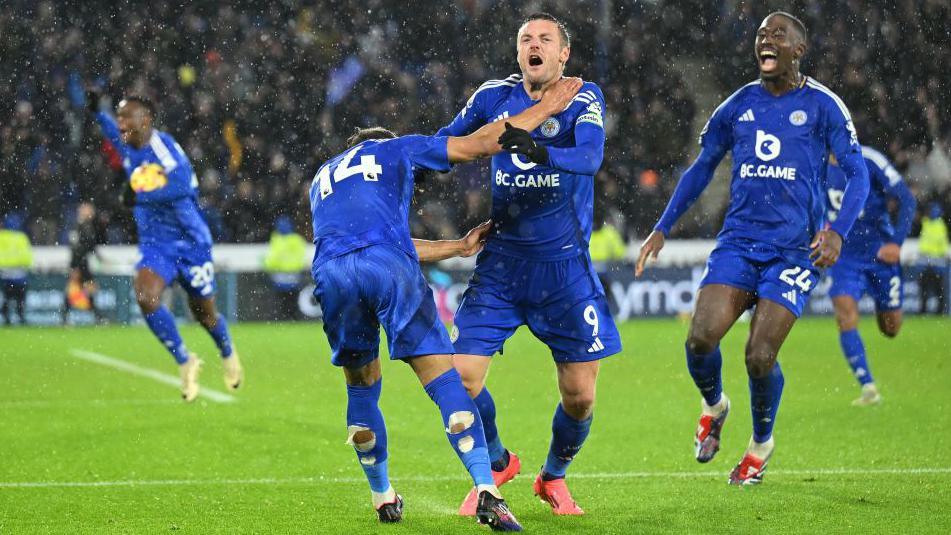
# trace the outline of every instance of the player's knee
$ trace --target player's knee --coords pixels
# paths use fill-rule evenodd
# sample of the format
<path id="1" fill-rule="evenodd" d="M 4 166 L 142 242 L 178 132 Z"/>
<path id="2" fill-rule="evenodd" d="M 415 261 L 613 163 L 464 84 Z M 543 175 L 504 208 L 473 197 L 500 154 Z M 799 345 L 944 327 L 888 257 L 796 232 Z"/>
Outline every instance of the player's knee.
<path id="1" fill-rule="evenodd" d="M 148 288 L 138 288 L 135 293 L 137 302 L 142 312 L 146 314 L 151 313 L 158 309 L 160 305 L 160 300 L 161 292 L 155 292 Z"/>
<path id="2" fill-rule="evenodd" d="M 593 406 L 595 402 L 595 397 L 593 392 L 586 392 L 562 396 L 562 406 L 564 411 L 575 420 L 583 420 L 588 418 L 593 410 Z"/>
<path id="3" fill-rule="evenodd" d="M 717 348 L 718 341 L 707 333 L 698 332 L 691 330 L 686 343 L 688 351 L 695 355 L 701 355 L 713 352 Z"/>
<path id="4" fill-rule="evenodd" d="M 745 362 L 749 377 L 758 378 L 766 377 L 772 369 L 775 363 L 777 355 L 777 351 L 767 346 L 752 346 L 747 348 Z"/>
<path id="5" fill-rule="evenodd" d="M 894 338 L 898 335 L 901 328 L 901 321 L 885 321 L 880 326 L 880 332 L 885 336 L 889 338 Z"/>
<path id="6" fill-rule="evenodd" d="M 856 329 L 858 324 L 858 314 L 851 311 L 836 311 L 836 319 L 840 332 L 845 332 Z"/>
<path id="7" fill-rule="evenodd" d="M 474 377 L 466 377 L 465 374 L 461 374 L 463 384 L 470 398 L 474 398 L 478 396 L 484 388 L 484 381 L 482 378 Z"/>

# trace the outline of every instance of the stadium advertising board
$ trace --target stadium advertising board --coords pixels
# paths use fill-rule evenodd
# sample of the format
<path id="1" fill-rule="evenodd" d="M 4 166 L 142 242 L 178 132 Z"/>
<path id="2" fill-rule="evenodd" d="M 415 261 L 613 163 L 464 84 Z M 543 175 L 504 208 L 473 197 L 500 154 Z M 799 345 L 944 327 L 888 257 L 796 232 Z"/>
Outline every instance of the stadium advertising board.
<path id="1" fill-rule="evenodd" d="M 681 267 L 659 267 L 648 270 L 642 279 L 634 279 L 632 265 L 624 263 L 604 267 L 598 272 L 612 311 L 619 322 L 644 317 L 667 317 L 688 314 L 692 311 L 703 270 L 703 266 Z M 321 320 L 322 313 L 313 296 L 313 285 L 307 282 L 298 290 L 295 301 L 297 309 L 291 318 L 282 314 L 277 295 L 265 273 L 219 273 L 217 301 L 220 309 L 230 321 Z M 39 325 L 62 324 L 66 278 L 64 274 L 42 273 L 31 276 L 26 303 L 26 313 L 29 323 Z M 141 314 L 135 300 L 131 277 L 118 275 L 96 277 L 99 288 L 95 302 L 105 320 L 116 323 L 141 323 Z M 434 292 L 440 316 L 448 323 L 462 298 L 471 272 L 464 270 L 443 270 L 432 268 L 424 270 Z M 918 266 L 905 267 L 904 286 L 904 311 L 916 314 L 920 305 L 918 278 L 921 270 Z M 830 280 L 823 277 L 811 294 L 806 314 L 827 315 L 833 313 L 832 302 L 828 295 Z M 177 319 L 189 318 L 183 291 L 175 289 L 166 292 L 165 297 Z M 95 321 L 93 314 L 85 310 L 71 310 L 70 324 L 89 324 Z M 866 296 L 859 303 L 860 311 L 867 314 L 874 311 L 873 301 Z M 945 281 L 951 282 L 951 272 Z M 5 305 L 1 295 L 0 305 Z"/>

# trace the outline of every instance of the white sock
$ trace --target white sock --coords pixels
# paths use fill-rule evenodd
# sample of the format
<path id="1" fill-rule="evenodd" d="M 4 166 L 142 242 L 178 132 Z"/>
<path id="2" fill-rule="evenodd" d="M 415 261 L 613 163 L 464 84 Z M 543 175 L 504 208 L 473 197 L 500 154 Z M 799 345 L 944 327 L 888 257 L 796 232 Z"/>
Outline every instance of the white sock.
<path id="1" fill-rule="evenodd" d="M 705 400 L 706 399 L 701 398 L 702 408 L 702 414 L 716 417 L 721 415 L 729 407 L 729 400 L 725 393 L 721 393 L 721 397 L 718 403 L 712 406 L 708 405 Z"/>
<path id="2" fill-rule="evenodd" d="M 381 493 L 377 492 L 371 490 L 372 501 L 375 509 L 379 509 L 383 505 L 387 503 L 393 503 L 396 499 L 396 495 L 395 491 L 391 485 L 387 490 Z"/>
<path id="3" fill-rule="evenodd" d="M 749 453 L 760 459 L 765 459 L 769 457 L 774 448 L 774 440 L 772 436 L 764 443 L 757 443 L 751 438 L 748 449 Z"/>
<path id="4" fill-rule="evenodd" d="M 496 485 L 492 484 L 493 485 L 477 485 L 476 489 L 477 491 L 477 495 L 484 491 L 487 491 L 495 497 L 501 499 L 502 497 L 499 490 Z"/>

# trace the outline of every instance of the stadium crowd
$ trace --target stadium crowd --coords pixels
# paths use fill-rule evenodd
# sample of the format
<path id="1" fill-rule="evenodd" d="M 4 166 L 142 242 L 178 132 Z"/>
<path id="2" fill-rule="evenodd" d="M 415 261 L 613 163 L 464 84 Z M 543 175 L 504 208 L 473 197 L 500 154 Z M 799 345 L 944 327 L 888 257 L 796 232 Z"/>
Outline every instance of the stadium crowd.
<path id="1" fill-rule="evenodd" d="M 686 69 L 704 66 L 699 76 L 713 79 L 719 99 L 757 75 L 750 47 L 763 14 L 778 7 L 800 14 L 810 31 L 811 46 L 803 70 L 837 91 L 849 104 L 863 142 L 885 150 L 907 177 L 924 207 L 930 199 L 951 203 L 951 109 L 948 85 L 940 83 L 951 66 L 947 29 L 951 24 L 951 8 L 941 0 L 747 2 L 663 1 L 656 2 L 467 0 L 414 2 L 412 10 L 397 2 L 325 0 L 306 2 L 193 2 L 185 5 L 159 0 L 143 4 L 12 0 L 0 16 L 0 215 L 15 212 L 24 217 L 34 244 L 65 243 L 78 205 L 85 199 L 96 203 L 105 242 L 127 243 L 135 239 L 131 216 L 116 201 L 122 176 L 118 159 L 88 115 L 87 89 L 98 88 L 106 96 L 93 105 L 112 106 L 121 94 L 141 94 L 158 103 L 160 127 L 176 137 L 192 160 L 200 185 L 200 202 L 216 241 L 263 242 L 278 216 L 289 215 L 303 235 L 309 235 L 307 189 L 318 164 L 337 152 L 354 127 L 380 124 L 401 133 L 431 133 L 450 121 L 481 82 L 516 72 L 514 38 L 523 15 L 542 8 L 564 19 L 573 36 L 568 72 L 599 82 L 607 98 L 608 136 L 605 163 L 597 177 L 596 219 L 613 221 L 631 238 L 647 235 L 695 146 L 695 136 L 711 109 L 701 109 L 685 83 Z M 413 231 L 421 237 L 451 238 L 487 217 L 490 198 L 485 163 L 462 166 L 419 185 Z M 723 211 L 683 222 L 679 236 L 713 237 Z"/>

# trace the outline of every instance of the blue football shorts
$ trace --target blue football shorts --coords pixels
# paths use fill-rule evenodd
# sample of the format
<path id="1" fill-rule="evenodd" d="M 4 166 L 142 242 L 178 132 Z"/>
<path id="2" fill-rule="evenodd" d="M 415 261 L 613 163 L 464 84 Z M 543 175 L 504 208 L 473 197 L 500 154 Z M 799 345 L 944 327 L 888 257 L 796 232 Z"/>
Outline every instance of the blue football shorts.
<path id="1" fill-rule="evenodd" d="M 188 244 L 156 245 L 144 244 L 139 247 L 141 257 L 136 266 L 136 270 L 145 268 L 154 272 L 164 279 L 167 286 L 177 281 L 191 297 L 203 299 L 212 297 L 216 291 L 216 285 L 210 244 Z"/>
<path id="2" fill-rule="evenodd" d="M 807 252 L 792 251 L 760 243 L 742 244 L 730 242 L 719 242 L 707 261 L 706 271 L 701 281 L 700 288 L 712 284 L 721 284 L 741 289 L 784 306 L 797 317 L 801 316 L 811 291 L 815 286 L 819 278 L 818 269 L 813 265 Z"/>
<path id="3" fill-rule="evenodd" d="M 893 265 L 884 263 L 875 258 L 864 260 L 847 256 L 842 256 L 837 263 L 830 268 L 828 273 L 831 280 L 831 284 L 829 292 L 830 297 L 849 296 L 858 301 L 867 292 L 875 302 L 876 310 L 880 312 L 891 311 L 901 309 L 903 301 L 902 267 L 897 264 Z"/>
<path id="4" fill-rule="evenodd" d="M 378 244 L 353 251 L 325 262 L 313 270 L 315 286 L 314 294 L 321 307 L 323 315 L 323 327 L 332 351 L 332 364 L 353 368 L 364 366 L 379 357 L 380 329 L 381 324 L 386 333 L 390 357 L 395 360 L 428 355 L 453 353 L 453 348 L 444 325 L 440 321 L 432 291 L 424 277 L 417 260 L 394 246 Z"/>
<path id="5" fill-rule="evenodd" d="M 527 325 L 533 334 L 548 346 L 555 362 L 582 362 L 600 359 L 621 352 L 621 342 L 602 287 L 587 255 L 556 261 L 530 261 L 484 250 L 478 257 L 476 268 L 456 314 L 451 334 L 456 353 L 490 356 L 502 351 L 504 343 L 521 325 Z"/>

